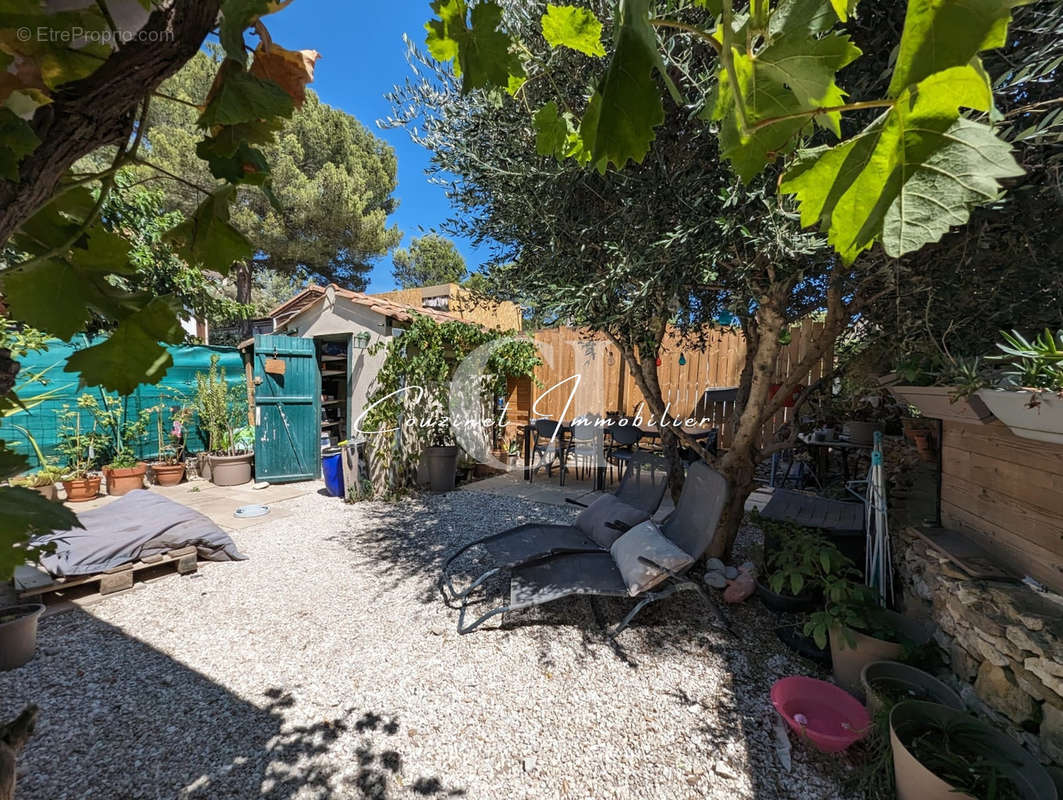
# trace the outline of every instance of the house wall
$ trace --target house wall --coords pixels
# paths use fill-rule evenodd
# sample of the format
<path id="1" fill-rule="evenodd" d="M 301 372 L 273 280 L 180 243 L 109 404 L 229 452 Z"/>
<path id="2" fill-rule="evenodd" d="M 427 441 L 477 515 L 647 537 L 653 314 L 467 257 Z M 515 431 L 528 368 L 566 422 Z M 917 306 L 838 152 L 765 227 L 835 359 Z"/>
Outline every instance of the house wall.
<path id="1" fill-rule="evenodd" d="M 288 329 L 302 337 L 345 335 L 352 336 L 368 330 L 371 338 L 368 349 L 350 349 L 351 356 L 348 360 L 348 431 L 355 434 L 353 425 L 363 411 L 377 375 L 386 358 L 384 350 L 373 355 L 368 352 L 379 341 L 390 339 L 393 334 L 384 317 L 364 307 L 347 301 L 339 296 L 331 307 L 326 301 L 308 309 L 289 322 Z"/>
<path id="2" fill-rule="evenodd" d="M 969 532 L 1000 558 L 1018 574 L 1028 574 L 1057 591 L 1063 592 L 1063 446 L 1019 437 L 998 421 L 983 425 L 967 424 L 945 421 L 943 427 L 941 506 L 943 527 Z"/>
<path id="3" fill-rule="evenodd" d="M 498 330 L 521 330 L 522 314 L 520 308 L 512 302 L 491 302 L 474 300 L 468 291 L 455 284 L 443 284 L 435 286 L 402 289 L 370 295 L 386 298 L 394 302 L 418 308 L 422 307 L 424 298 L 449 296 L 448 307 L 439 309 L 459 318 L 463 321 Z"/>

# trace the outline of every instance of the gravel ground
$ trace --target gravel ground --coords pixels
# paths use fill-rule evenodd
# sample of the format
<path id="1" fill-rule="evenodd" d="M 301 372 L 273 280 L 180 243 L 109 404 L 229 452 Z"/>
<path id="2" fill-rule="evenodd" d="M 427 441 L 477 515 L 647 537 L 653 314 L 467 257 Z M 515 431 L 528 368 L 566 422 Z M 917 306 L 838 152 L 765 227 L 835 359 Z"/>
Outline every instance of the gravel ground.
<path id="1" fill-rule="evenodd" d="M 19 800 L 82 798 L 395 798 L 406 797 L 658 799 L 675 798 L 838 798 L 839 766 L 794 745 L 792 771 L 783 772 L 776 754 L 767 694 L 777 677 L 815 671 L 776 642 L 770 617 L 755 601 L 727 611 L 737 637 L 715 627 L 703 601 L 684 594 L 650 607 L 613 643 L 602 631 L 619 620 L 630 602 L 575 599 L 508 616 L 504 628 L 490 627 L 459 638 L 455 614 L 438 597 L 433 585 L 442 556 L 462 542 L 527 520 L 569 520 L 575 511 L 470 491 L 350 506 L 313 494 L 282 504 L 293 515 L 233 535 L 248 562 L 204 565 L 195 577 L 168 577 L 90 606 L 41 620 L 39 655 L 25 667 L 0 675 L 0 719 L 9 719 L 29 700 L 41 706 L 38 730 L 20 761 Z"/>

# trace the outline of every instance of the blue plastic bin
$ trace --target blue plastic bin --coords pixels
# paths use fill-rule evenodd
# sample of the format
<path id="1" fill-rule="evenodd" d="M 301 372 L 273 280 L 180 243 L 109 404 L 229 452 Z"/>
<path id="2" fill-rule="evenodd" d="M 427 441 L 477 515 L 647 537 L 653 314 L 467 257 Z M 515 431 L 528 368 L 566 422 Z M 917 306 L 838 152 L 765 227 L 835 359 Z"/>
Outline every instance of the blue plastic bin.
<path id="1" fill-rule="evenodd" d="M 344 497 L 344 481 L 341 451 L 322 453 L 322 470 L 327 491 L 334 497 Z"/>

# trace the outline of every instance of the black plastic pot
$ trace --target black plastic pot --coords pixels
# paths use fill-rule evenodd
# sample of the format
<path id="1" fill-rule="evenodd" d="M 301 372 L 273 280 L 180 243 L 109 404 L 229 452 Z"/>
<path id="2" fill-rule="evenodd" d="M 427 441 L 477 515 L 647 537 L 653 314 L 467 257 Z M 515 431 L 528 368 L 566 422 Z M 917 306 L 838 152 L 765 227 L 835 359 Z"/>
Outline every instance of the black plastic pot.
<path id="1" fill-rule="evenodd" d="M 43 604 L 31 603 L 12 606 L 0 607 L 0 621 L 0 634 L 0 670 L 8 670 L 17 668 L 31 660 L 36 650 L 38 619 L 45 609 Z"/>
<path id="2" fill-rule="evenodd" d="M 424 452 L 428 467 L 430 486 L 432 492 L 444 492 L 453 490 L 456 484 L 457 468 L 457 462 L 459 451 L 457 446 L 427 447 Z"/>
<path id="3" fill-rule="evenodd" d="M 817 593 L 806 593 L 796 596 L 777 593 L 758 580 L 756 586 L 756 593 L 767 608 L 777 613 L 806 613 L 814 611 L 822 607 L 823 601 L 821 594 Z"/>
<path id="4" fill-rule="evenodd" d="M 886 705 L 887 696 L 898 696 L 905 700 L 923 700 L 936 703 L 961 711 L 965 710 L 964 704 L 958 694 L 941 681 L 928 673 L 913 666 L 894 661 L 884 661 L 869 662 L 862 670 L 861 677 L 869 711 L 873 715 Z"/>
<path id="5" fill-rule="evenodd" d="M 831 666 L 831 654 L 828 648 L 819 648 L 811 637 L 805 636 L 797 626 L 780 626 L 775 628 L 775 633 L 778 639 L 790 649 L 799 655 L 811 661 L 827 666 Z"/>

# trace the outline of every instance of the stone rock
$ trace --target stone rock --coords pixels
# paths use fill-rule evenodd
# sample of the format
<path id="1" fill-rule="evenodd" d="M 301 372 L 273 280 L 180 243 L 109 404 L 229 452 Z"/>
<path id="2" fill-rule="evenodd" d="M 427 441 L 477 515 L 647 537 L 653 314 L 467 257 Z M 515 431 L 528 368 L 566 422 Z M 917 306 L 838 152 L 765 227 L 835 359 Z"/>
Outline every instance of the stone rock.
<path id="1" fill-rule="evenodd" d="M 987 661 L 983 663 L 978 673 L 975 685 L 976 694 L 989 705 L 1002 713 L 1015 723 L 1020 725 L 1034 718 L 1036 713 L 1036 703 L 1019 685 L 1010 670 L 1004 669 Z"/>
<path id="2" fill-rule="evenodd" d="M 722 572 L 726 569 L 726 565 L 718 558 L 711 558 L 706 561 L 706 570 L 709 572 L 717 571 Z"/>
<path id="3" fill-rule="evenodd" d="M 1046 700 L 1051 693 L 1044 685 L 1038 677 L 1028 671 L 1023 667 L 1017 664 L 1012 664 L 1011 668 L 1017 683 L 1024 691 L 1036 700 L 1041 701 Z"/>
<path id="4" fill-rule="evenodd" d="M 978 636 L 972 636 L 964 643 L 971 645 L 985 660 L 991 664 L 1001 668 L 1009 666 L 1011 660 L 994 644 Z"/>
<path id="5" fill-rule="evenodd" d="M 755 580 L 750 574 L 742 573 L 733 580 L 729 581 L 726 589 L 723 594 L 724 601 L 728 603 L 737 603 L 742 602 L 752 595 L 756 590 L 756 585 Z"/>
<path id="6" fill-rule="evenodd" d="M 1019 648 L 1044 658 L 1046 654 L 1046 647 L 1052 647 L 1042 632 L 1028 630 L 1025 626 L 1009 625 L 1006 629 L 1006 637 Z"/>
<path id="7" fill-rule="evenodd" d="M 738 570 L 745 573 L 756 575 L 756 564 L 752 561 L 747 561 L 738 566 Z"/>
<path id="8" fill-rule="evenodd" d="M 1044 754 L 1058 764 L 1063 764 L 1063 709 L 1051 704 L 1046 703 L 1043 707 L 1044 716 L 1040 728 L 1040 746 Z"/>
<path id="9" fill-rule="evenodd" d="M 728 583 L 722 572 L 713 571 L 705 573 L 704 582 L 709 586 L 716 589 L 725 589 Z"/>
<path id="10" fill-rule="evenodd" d="M 953 672 L 965 682 L 970 682 L 976 677 L 980 661 L 973 656 L 961 645 L 954 640 L 949 648 L 949 652 Z"/>
<path id="11" fill-rule="evenodd" d="M 724 576 L 729 580 L 733 580 L 738 577 L 738 569 L 732 566 L 727 566 L 724 571 Z"/>
<path id="12" fill-rule="evenodd" d="M 1025 659 L 1023 663 L 1024 668 L 1039 678 L 1044 685 L 1059 695 L 1063 696 L 1063 664 L 1052 662 L 1045 658 L 1031 657 Z"/>

